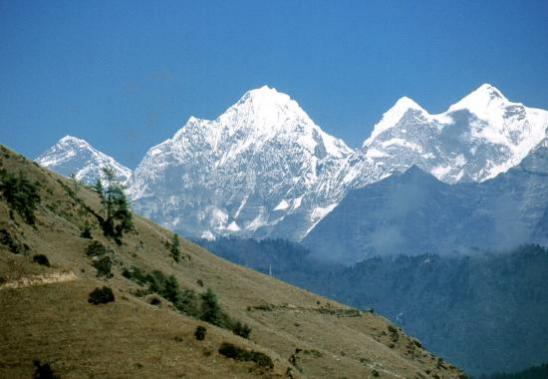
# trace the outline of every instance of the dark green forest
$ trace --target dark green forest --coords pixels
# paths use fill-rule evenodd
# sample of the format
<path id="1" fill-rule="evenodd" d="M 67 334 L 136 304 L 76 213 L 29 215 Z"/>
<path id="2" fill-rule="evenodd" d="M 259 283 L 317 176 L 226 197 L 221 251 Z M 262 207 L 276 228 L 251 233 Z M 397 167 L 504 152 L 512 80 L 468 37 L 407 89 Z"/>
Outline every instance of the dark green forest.
<path id="1" fill-rule="evenodd" d="M 543 365 L 533 367 L 516 373 L 504 374 L 506 373 L 499 373 L 487 376 L 481 376 L 480 379 L 544 379 L 548 378 L 548 364 L 541 364 Z"/>

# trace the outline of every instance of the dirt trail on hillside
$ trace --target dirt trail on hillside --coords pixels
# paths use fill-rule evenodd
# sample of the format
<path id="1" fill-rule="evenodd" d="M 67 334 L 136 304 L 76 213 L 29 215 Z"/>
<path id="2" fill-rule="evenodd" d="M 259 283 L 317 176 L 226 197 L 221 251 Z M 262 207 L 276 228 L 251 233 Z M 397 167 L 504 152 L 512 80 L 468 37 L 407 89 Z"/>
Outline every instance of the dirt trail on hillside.
<path id="1" fill-rule="evenodd" d="M 67 272 L 57 272 L 49 274 L 45 274 L 29 276 L 16 279 L 8 281 L 0 285 L 0 290 L 9 289 L 16 289 L 37 286 L 50 284 L 57 283 L 74 281 L 78 279 L 76 275 L 71 271 Z"/>

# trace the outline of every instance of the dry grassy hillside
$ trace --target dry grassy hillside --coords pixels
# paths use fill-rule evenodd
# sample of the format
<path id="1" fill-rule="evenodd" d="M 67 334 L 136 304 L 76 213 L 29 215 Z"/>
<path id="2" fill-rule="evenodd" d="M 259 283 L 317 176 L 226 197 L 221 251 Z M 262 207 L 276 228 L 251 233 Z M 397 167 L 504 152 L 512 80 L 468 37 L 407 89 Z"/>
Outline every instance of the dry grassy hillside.
<path id="1" fill-rule="evenodd" d="M 0 168 L 11 174 L 20 172 L 33 183 L 39 182 L 40 201 L 35 213 L 35 226 L 29 225 L 19 213 L 14 211 L 0 191 L 0 378 L 31 378 L 34 372 L 33 359 L 48 364 L 60 378 L 131 378 L 176 377 L 199 378 L 293 377 L 358 378 L 376 377 L 397 378 L 456 378 L 462 375 L 456 368 L 425 351 L 418 341 L 408 337 L 377 314 L 358 311 L 223 260 L 187 241 L 181 240 L 182 260 L 177 264 L 170 254 L 171 232 L 134 215 L 135 231 L 125 234 L 120 245 L 105 237 L 92 211 L 100 212 L 101 207 L 97 193 L 48 171 L 3 147 L 0 152 Z M 165 298 L 157 294 L 146 294 L 147 285 L 141 285 L 121 274 L 133 267 L 147 274 L 157 269 L 167 277 L 174 275 L 182 290 L 192 290 L 199 297 L 210 287 L 217 296 L 221 308 L 233 320 L 249 325 L 251 329 L 249 339 L 180 312 Z M 103 245 L 112 261 L 112 277 L 98 277 L 94 258 L 85 254 L 94 240 Z M 231 359 L 219 353 L 220 345 L 226 342 L 249 351 L 262 352 L 272 360 L 273 368 L 263 358 L 259 362 Z M 111 287 L 116 301 L 97 305 L 88 302 L 89 293 L 102 286 Z M 208 329 L 204 340 L 196 340 L 195 329 L 200 325 Z M 33 262 L 33 256 L 45 254 L 51 267 Z M 91 229 L 92 239 L 80 237 L 87 224 Z"/>

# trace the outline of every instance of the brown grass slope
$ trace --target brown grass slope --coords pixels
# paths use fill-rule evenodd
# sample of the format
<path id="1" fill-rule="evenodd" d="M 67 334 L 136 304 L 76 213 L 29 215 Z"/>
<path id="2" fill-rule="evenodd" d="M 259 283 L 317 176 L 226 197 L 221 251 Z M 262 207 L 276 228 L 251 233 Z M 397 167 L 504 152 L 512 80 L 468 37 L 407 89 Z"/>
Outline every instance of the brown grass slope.
<path id="1" fill-rule="evenodd" d="M 60 378 L 129 378 L 138 377 L 233 378 L 260 377 L 359 378 L 376 377 L 399 378 L 455 378 L 463 375 L 459 370 L 428 353 L 418 343 L 378 315 L 360 312 L 261 274 L 227 262 L 187 241 L 180 242 L 184 258 L 179 264 L 174 262 L 165 244 L 173 238 L 170 232 L 142 218 L 134 217 L 136 230 L 124 236 L 121 247 L 104 237 L 95 219 L 85 207 L 100 211 L 99 197 L 84 186 L 71 196 L 70 190 L 74 183 L 42 168 L 1 146 L 0 167 L 14 173 L 20 171 L 33 182 L 39 182 L 41 202 L 36 212 L 36 226 L 30 226 L 14 211 L 11 216 L 8 203 L 0 196 L 0 234 L 6 233 L 22 247 L 20 254 L 14 254 L 6 243 L 0 245 L 0 378 L 30 378 L 34 372 L 33 359 L 49 362 Z M 230 316 L 251 326 L 252 332 L 249 340 L 179 312 L 164 298 L 159 306 L 149 304 L 150 296 L 138 297 L 134 292 L 143 288 L 121 275 L 122 269 L 135 266 L 147 272 L 157 270 L 176 277 L 182 287 L 202 293 L 209 287 L 217 294 L 221 306 Z M 91 240 L 79 237 L 86 222 L 92 225 L 93 239 L 101 242 L 114 252 L 113 278 L 100 280 L 85 251 Z M 265 353 L 274 361 L 273 369 L 224 357 L 217 352 L 222 342 L 229 342 L 240 347 Z M 92 305 L 87 302 L 90 291 L 105 284 L 113 289 L 116 300 L 108 304 Z M 46 254 L 52 267 L 39 266 L 31 260 L 34 254 Z M 208 328 L 205 340 L 197 341 L 193 333 L 199 324 Z"/>

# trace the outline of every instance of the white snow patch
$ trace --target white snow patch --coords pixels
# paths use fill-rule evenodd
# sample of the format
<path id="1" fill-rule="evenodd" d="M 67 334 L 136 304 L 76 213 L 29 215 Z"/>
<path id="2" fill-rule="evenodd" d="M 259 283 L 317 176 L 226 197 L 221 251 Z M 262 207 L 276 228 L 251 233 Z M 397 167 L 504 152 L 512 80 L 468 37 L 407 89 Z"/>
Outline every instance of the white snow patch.
<path id="1" fill-rule="evenodd" d="M 304 195 L 293 200 L 293 205 L 292 209 L 294 210 L 300 207 L 303 199 Z"/>
<path id="2" fill-rule="evenodd" d="M 405 140 L 401 138 L 394 138 L 389 140 L 382 142 L 382 147 L 385 148 L 395 145 L 405 147 L 418 152 L 421 153 L 423 152 L 423 147 L 415 143 Z"/>
<path id="3" fill-rule="evenodd" d="M 435 176 L 437 178 L 441 180 L 451 171 L 452 167 L 450 166 L 440 166 L 442 165 L 434 167 L 431 171 L 431 174 Z"/>
<path id="4" fill-rule="evenodd" d="M 272 210 L 277 211 L 283 211 L 288 209 L 290 205 L 289 204 L 285 199 L 284 199 L 279 202 L 279 204 Z"/>
<path id="5" fill-rule="evenodd" d="M 240 228 L 235 221 L 233 221 L 228 225 L 229 226 L 225 229 L 231 232 L 237 232 L 241 230 Z"/>
<path id="6" fill-rule="evenodd" d="M 390 155 L 385 152 L 378 150 L 379 149 L 370 148 L 369 150 L 368 148 L 366 155 L 371 158 L 378 158 L 389 157 Z"/>
<path id="7" fill-rule="evenodd" d="M 247 194 L 242 201 L 238 209 L 234 215 L 233 218 L 238 218 L 239 215 L 246 204 L 249 196 Z"/>
<path id="8" fill-rule="evenodd" d="M 214 208 L 211 213 L 210 225 L 211 225 L 217 228 L 222 229 L 226 224 L 228 220 L 228 216 L 227 213 L 218 208 Z"/>
<path id="9" fill-rule="evenodd" d="M 324 207 L 317 207 L 311 212 L 310 217 L 312 224 L 309 228 L 305 233 L 303 238 L 311 232 L 317 224 L 335 208 L 338 204 L 339 203 L 334 203 Z"/>
<path id="10" fill-rule="evenodd" d="M 455 165 L 459 167 L 460 167 L 464 166 L 467 162 L 467 160 L 463 154 L 459 154 L 456 158 L 454 162 Z"/>
<path id="11" fill-rule="evenodd" d="M 211 231 L 207 230 L 208 231 L 204 231 L 201 235 L 200 238 L 210 241 L 214 241 L 216 239 L 214 234 Z"/>
<path id="12" fill-rule="evenodd" d="M 266 221 L 265 221 L 263 216 L 262 213 L 261 213 L 247 225 L 245 229 L 251 231 L 255 231 L 266 224 Z"/>

